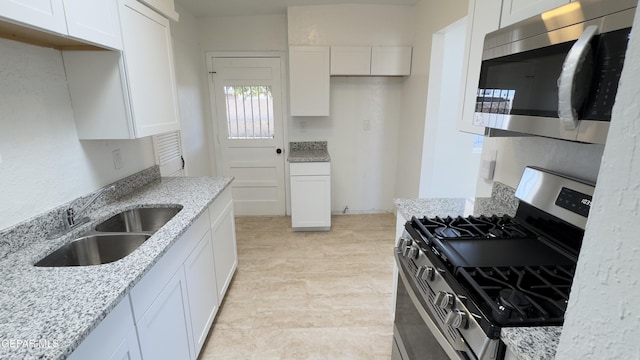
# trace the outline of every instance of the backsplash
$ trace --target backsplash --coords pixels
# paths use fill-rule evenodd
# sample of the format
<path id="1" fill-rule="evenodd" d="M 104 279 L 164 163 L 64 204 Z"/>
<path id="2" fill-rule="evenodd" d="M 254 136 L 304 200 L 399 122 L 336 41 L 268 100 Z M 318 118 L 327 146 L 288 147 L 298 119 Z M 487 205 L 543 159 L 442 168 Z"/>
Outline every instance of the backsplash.
<path id="1" fill-rule="evenodd" d="M 491 198 L 495 199 L 510 209 L 515 213 L 519 203 L 519 200 L 515 196 L 515 189 L 498 181 L 494 181 L 492 189 L 492 193 Z"/>
<path id="2" fill-rule="evenodd" d="M 70 202 L 61 205 L 45 213 L 40 214 L 8 228 L 0 230 L 0 259 L 1 259 L 23 247 L 28 243 L 30 239 L 46 237 L 62 228 L 62 218 L 67 208 L 75 201 L 77 201 L 77 207 L 81 207 L 90 197 L 102 189 L 96 189 L 96 190 Z M 95 201 L 87 210 L 89 212 L 115 200 L 150 182 L 160 179 L 160 167 L 156 165 L 124 178 L 106 186 L 115 185 L 115 191 L 106 193 Z"/>

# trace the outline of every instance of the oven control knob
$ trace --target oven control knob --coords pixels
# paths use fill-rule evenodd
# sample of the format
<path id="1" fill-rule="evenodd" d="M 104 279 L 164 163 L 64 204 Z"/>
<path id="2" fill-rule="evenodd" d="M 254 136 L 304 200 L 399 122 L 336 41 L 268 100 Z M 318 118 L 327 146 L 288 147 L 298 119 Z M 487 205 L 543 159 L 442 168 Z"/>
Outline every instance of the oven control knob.
<path id="1" fill-rule="evenodd" d="M 422 265 L 418 270 L 416 276 L 421 279 L 427 281 L 431 281 L 434 279 L 435 275 L 435 269 L 431 266 Z"/>
<path id="2" fill-rule="evenodd" d="M 411 246 L 409 250 L 408 257 L 411 259 L 417 259 L 419 254 L 419 251 L 418 247 L 414 246 Z"/>
<path id="3" fill-rule="evenodd" d="M 463 311 L 455 309 L 448 313 L 445 319 L 445 324 L 457 329 L 460 328 L 467 328 L 467 314 Z"/>
<path id="4" fill-rule="evenodd" d="M 398 248 L 405 248 L 412 245 L 412 239 L 403 237 L 401 237 L 398 242 Z"/>
<path id="5" fill-rule="evenodd" d="M 445 310 L 449 310 L 453 308 L 454 302 L 454 295 L 450 293 L 442 291 L 440 291 L 437 295 L 435 299 L 435 304 L 441 308 Z"/>
<path id="6" fill-rule="evenodd" d="M 404 257 L 408 257 L 410 251 L 413 246 L 409 245 L 411 246 L 407 246 L 403 248 L 403 252 L 402 253 Z"/>

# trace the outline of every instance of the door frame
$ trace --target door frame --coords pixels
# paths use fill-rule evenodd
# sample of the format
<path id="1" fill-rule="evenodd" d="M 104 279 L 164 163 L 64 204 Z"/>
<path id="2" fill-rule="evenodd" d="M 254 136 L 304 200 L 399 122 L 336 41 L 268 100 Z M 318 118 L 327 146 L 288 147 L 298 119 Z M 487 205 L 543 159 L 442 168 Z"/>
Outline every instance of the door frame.
<path id="1" fill-rule="evenodd" d="M 212 58 L 279 58 L 280 62 L 281 84 L 282 94 L 281 98 L 283 130 L 284 168 L 284 175 L 285 215 L 290 216 L 290 180 L 289 168 L 287 159 L 289 150 L 288 125 L 289 121 L 289 110 L 288 69 L 286 53 L 283 51 L 205 51 L 205 61 L 207 69 L 207 75 L 209 110 L 209 130 L 213 147 L 210 148 L 211 154 L 210 158 L 212 163 L 211 168 L 216 170 L 216 174 L 222 174 L 221 144 L 218 137 L 219 133 L 218 128 L 217 113 L 215 91 L 211 91 L 215 86 L 212 75 L 213 69 Z"/>

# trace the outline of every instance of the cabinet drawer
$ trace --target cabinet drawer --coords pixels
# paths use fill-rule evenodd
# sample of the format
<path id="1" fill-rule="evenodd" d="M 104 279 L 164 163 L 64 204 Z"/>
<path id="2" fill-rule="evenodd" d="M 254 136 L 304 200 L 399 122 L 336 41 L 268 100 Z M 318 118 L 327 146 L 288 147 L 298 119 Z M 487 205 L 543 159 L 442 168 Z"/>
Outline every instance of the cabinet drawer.
<path id="1" fill-rule="evenodd" d="M 330 162 L 307 162 L 303 163 L 290 163 L 290 176 L 298 176 L 321 175 L 330 175 Z"/>

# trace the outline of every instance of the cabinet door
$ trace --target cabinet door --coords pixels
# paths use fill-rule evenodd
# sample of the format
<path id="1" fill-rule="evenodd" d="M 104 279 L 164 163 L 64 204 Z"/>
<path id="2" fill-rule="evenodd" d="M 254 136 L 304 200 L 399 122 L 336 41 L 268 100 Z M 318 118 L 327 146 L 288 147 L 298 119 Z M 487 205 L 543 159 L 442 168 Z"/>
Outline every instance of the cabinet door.
<path id="1" fill-rule="evenodd" d="M 410 75 L 411 69 L 412 47 L 373 47 L 371 51 L 371 75 L 378 76 L 401 76 Z"/>
<path id="2" fill-rule="evenodd" d="M 500 27 L 504 27 L 519 21 L 542 13 L 543 12 L 570 2 L 570 0 L 504 0 L 502 10 L 502 16 L 500 24 Z"/>
<path id="3" fill-rule="evenodd" d="M 169 21 L 156 12 L 135 0 L 120 0 L 120 11 L 123 39 L 124 59 L 131 103 L 135 133 L 137 138 L 179 130 L 179 120 L 172 48 Z"/>
<path id="4" fill-rule="evenodd" d="M 67 34 L 67 30 L 64 9 L 63 0 L 2 0 L 0 3 L 0 17 L 14 22 L 18 22 L 28 26 L 46 30 L 61 34 Z"/>
<path id="5" fill-rule="evenodd" d="M 129 298 L 127 295 L 120 302 L 81 343 L 68 358 L 70 360 L 77 360 L 92 359 L 99 360 L 140 359 L 140 352 L 133 319 Z"/>
<path id="6" fill-rule="evenodd" d="M 221 302 L 227 290 L 237 266 L 238 261 L 236 240 L 235 231 L 235 224 L 233 206 L 233 202 L 228 202 L 215 221 L 212 222 L 211 233 L 213 241 L 213 251 L 215 262 L 215 273 L 219 299 Z"/>
<path id="7" fill-rule="evenodd" d="M 332 46 L 330 50 L 331 54 L 330 67 L 330 75 L 370 75 L 371 71 L 371 47 L 358 47 L 336 46 Z"/>
<path id="8" fill-rule="evenodd" d="M 184 359 L 194 359 L 193 350 L 191 343 L 191 331 L 187 306 L 188 302 L 183 268 L 181 266 L 136 325 L 143 359 L 165 360 Z"/>
<path id="9" fill-rule="evenodd" d="M 291 208 L 292 228 L 317 227 L 329 227 L 331 224 L 331 207 L 330 176 L 291 176 Z"/>
<path id="10" fill-rule="evenodd" d="M 330 51 L 328 46 L 290 46 L 289 50 L 290 86 L 290 108 L 292 116 L 329 116 L 330 110 Z"/>
<path id="11" fill-rule="evenodd" d="M 467 30 L 463 69 L 466 69 L 466 77 L 463 78 L 461 109 L 457 118 L 457 130 L 480 135 L 484 135 L 484 126 L 473 124 L 477 93 L 485 35 L 490 32 L 498 29 L 500 21 L 500 11 L 502 4 L 502 0 L 471 0 L 469 3 L 469 12 L 470 20 Z"/>
<path id="12" fill-rule="evenodd" d="M 118 50 L 122 50 L 122 42 L 117 2 L 112 0 L 64 0 L 64 9 L 66 17 L 67 27 L 69 35 L 76 38 L 112 48 Z"/>
<path id="13" fill-rule="evenodd" d="M 141 360 L 140 350 L 135 330 L 132 330 L 122 342 L 116 350 L 109 358 L 109 360 Z M 91 355 L 91 359 L 95 359 L 95 353 Z"/>
<path id="14" fill-rule="evenodd" d="M 218 293 L 216 285 L 214 254 L 211 233 L 209 230 L 184 263 L 184 267 L 189 303 L 189 308 L 193 337 L 194 355 L 199 353 L 207 337 L 210 327 L 213 321 L 219 305 Z"/>

